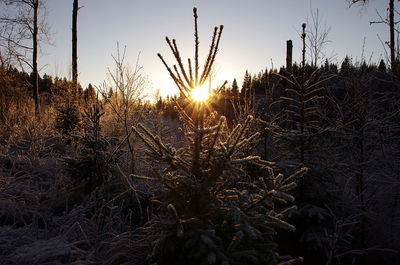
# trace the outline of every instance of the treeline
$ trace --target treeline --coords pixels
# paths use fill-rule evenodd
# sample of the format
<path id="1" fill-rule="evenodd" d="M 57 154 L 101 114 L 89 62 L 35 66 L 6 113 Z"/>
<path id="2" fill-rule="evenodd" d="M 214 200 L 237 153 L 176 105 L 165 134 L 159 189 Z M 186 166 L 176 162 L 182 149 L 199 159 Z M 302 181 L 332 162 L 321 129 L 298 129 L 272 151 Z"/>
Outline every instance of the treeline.
<path id="1" fill-rule="evenodd" d="M 307 64 L 304 70 L 296 63 L 293 64 L 292 73 L 288 74 L 285 67 L 278 69 L 267 69 L 256 74 L 250 74 L 247 70 L 244 75 L 241 88 L 235 78 L 229 87 L 224 87 L 213 100 L 213 108 L 230 120 L 234 120 L 235 116 L 236 107 L 242 103 L 246 102 L 255 95 L 258 101 L 264 97 L 268 101 L 279 101 L 280 97 L 284 95 L 284 92 L 287 82 L 280 77 L 289 77 L 290 74 L 299 77 L 304 73 L 305 78 L 317 70 L 319 76 L 328 75 L 334 75 L 329 84 L 340 82 L 344 78 L 352 75 L 358 72 L 374 72 L 388 80 L 388 74 L 386 66 L 382 59 L 378 65 L 368 65 L 364 62 L 360 65 L 356 66 L 352 63 L 350 58 L 346 57 L 340 67 L 327 61 L 319 69 Z M 4 123 L 13 107 L 24 104 L 31 99 L 33 77 L 32 75 L 12 67 L 0 66 L 0 83 L 1 87 L 0 96 L 0 120 Z M 74 91 L 74 81 L 67 80 L 67 78 L 54 77 L 44 74 L 41 78 L 39 75 L 39 85 L 40 99 L 41 103 L 48 106 L 54 103 L 73 101 L 76 99 L 79 104 L 84 104 L 93 103 L 96 98 L 96 91 L 90 83 L 84 90 L 79 83 L 76 97 Z M 177 118 L 177 113 L 174 107 L 175 101 L 179 98 L 176 96 L 168 96 L 165 98 L 159 98 L 155 105 L 156 109 L 163 112 L 166 117 Z M 274 90 L 273 95 L 269 93 L 272 88 Z M 113 91 L 110 91 L 108 96 L 112 96 Z M 264 108 L 259 103 L 259 108 Z"/>
<path id="2" fill-rule="evenodd" d="M 20 117 L 24 116 L 24 113 L 28 114 L 32 105 L 33 74 L 28 74 L 10 66 L 0 66 L 0 122 L 4 125 L 11 125 L 16 122 L 12 117 L 15 114 Z M 76 101 L 77 104 L 91 104 L 96 98 L 96 93 L 94 87 L 90 84 L 84 90 L 79 83 L 77 96 L 75 96 L 73 82 L 68 80 L 65 78 L 53 77 L 49 75 L 45 74 L 38 79 L 39 85 L 40 100 L 44 107 L 44 111 L 50 106 L 58 105 L 63 103 Z"/>
<path id="3" fill-rule="evenodd" d="M 297 79 L 302 78 L 308 79 L 313 73 L 319 78 L 325 78 L 329 76 L 329 84 L 331 88 L 333 84 L 339 85 L 344 79 L 360 73 L 374 73 L 378 79 L 382 79 L 387 82 L 390 78 L 388 70 L 384 61 L 380 60 L 379 64 L 368 64 L 364 61 L 360 64 L 354 64 L 347 55 L 340 66 L 327 61 L 320 67 L 316 67 L 306 64 L 303 70 L 299 64 L 294 63 L 290 74 L 284 66 L 278 69 L 266 69 L 255 74 L 251 74 L 246 70 L 242 81 L 242 85 L 239 87 L 236 77 L 230 86 L 224 87 L 219 93 L 215 93 L 213 100 L 213 109 L 217 110 L 220 114 L 225 116 L 230 120 L 234 120 L 237 109 L 239 105 L 253 101 L 253 105 L 257 102 L 258 108 L 265 108 L 262 103 L 265 101 L 276 104 L 285 94 L 285 89 L 289 83 L 284 78 L 296 77 Z M 165 98 L 159 97 L 156 103 L 156 108 L 164 113 L 164 115 L 175 119 L 178 117 L 177 112 L 174 108 L 175 102 L 180 98 L 177 96 L 168 96 Z M 279 106 L 275 108 L 276 113 L 280 111 Z M 381 83 L 386 86 L 385 82 Z"/>

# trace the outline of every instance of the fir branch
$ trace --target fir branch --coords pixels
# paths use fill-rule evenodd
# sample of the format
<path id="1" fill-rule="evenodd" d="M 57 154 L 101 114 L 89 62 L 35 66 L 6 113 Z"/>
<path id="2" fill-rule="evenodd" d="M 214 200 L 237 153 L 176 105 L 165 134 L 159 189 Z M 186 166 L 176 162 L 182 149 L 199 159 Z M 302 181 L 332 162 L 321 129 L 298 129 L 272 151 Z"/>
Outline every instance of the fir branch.
<path id="1" fill-rule="evenodd" d="M 253 120 L 253 116 L 249 115 L 246 120 L 240 131 L 239 131 L 234 143 L 228 151 L 228 157 L 230 157 L 232 155 L 235 150 L 238 143 L 241 139 L 247 130 L 251 121 Z"/>
<path id="2" fill-rule="evenodd" d="M 308 172 L 308 168 L 304 167 L 302 168 L 291 175 L 282 181 L 282 185 L 287 183 L 291 183 L 290 182 L 295 180 L 296 179 L 301 177 L 307 173 Z"/>
<path id="3" fill-rule="evenodd" d="M 182 62 L 177 45 L 176 46 L 176 41 L 174 38 L 172 41 L 175 49 L 175 57 L 181 70 L 181 72 L 185 80 L 189 86 L 189 88 L 191 83 L 187 75 Z M 183 81 L 182 78 L 181 80 Z"/>
<path id="4" fill-rule="evenodd" d="M 255 161 L 257 161 L 261 158 L 258 156 L 249 156 L 247 157 L 234 160 L 231 160 L 229 163 L 232 165 L 238 164 L 242 164 Z"/>
<path id="5" fill-rule="evenodd" d="M 189 92 L 189 90 L 182 82 L 182 81 L 175 76 L 171 69 L 165 61 L 161 54 L 159 52 L 158 55 L 159 59 L 160 58 L 170 75 L 173 80 L 177 86 L 179 90 L 183 95 L 187 96 Z"/>
<path id="6" fill-rule="evenodd" d="M 188 60 L 189 73 L 190 83 L 190 87 L 193 87 L 194 85 L 193 75 L 191 61 L 189 57 Z"/>
<path id="7" fill-rule="evenodd" d="M 214 31 L 211 44 L 209 51 L 209 53 L 205 62 L 204 67 L 202 74 L 200 78 L 200 87 L 203 81 L 203 80 L 207 78 L 207 76 L 206 74 L 210 64 L 212 65 L 212 61 L 211 61 L 214 48 L 215 48 L 215 41 L 217 34 L 217 32 L 218 28 L 216 27 L 215 26 Z"/>
<path id="8" fill-rule="evenodd" d="M 296 230 L 294 226 L 286 222 L 279 218 L 275 217 L 271 215 L 267 215 L 267 219 L 269 219 L 274 224 L 277 226 L 286 230 L 294 231 Z"/>
<path id="9" fill-rule="evenodd" d="M 216 55 L 217 53 L 220 40 L 222 33 L 223 27 L 225 26 L 221 25 L 220 26 L 219 30 L 216 45 L 215 43 L 213 54 L 208 67 L 207 71 L 204 76 L 206 77 L 200 82 L 200 86 L 203 85 L 206 79 L 209 75 L 211 71 L 213 63 L 215 62 Z"/>
<path id="10" fill-rule="evenodd" d="M 273 190 L 269 191 L 269 193 L 270 194 L 277 198 L 282 199 L 287 202 L 292 202 L 294 201 L 294 197 L 284 192 L 277 190 Z"/>
<path id="11" fill-rule="evenodd" d="M 198 55 L 198 48 L 199 42 L 198 31 L 197 18 L 198 20 L 197 9 L 195 6 L 193 9 L 194 20 L 195 24 L 195 85 L 197 88 L 198 84 L 198 72 L 199 68 Z"/>
<path id="12" fill-rule="evenodd" d="M 180 105 L 178 101 L 174 100 L 176 107 L 178 110 L 179 116 L 180 114 L 182 119 L 183 118 L 188 122 L 184 123 L 191 126 L 190 127 L 193 129 L 197 129 L 196 128 L 194 121 L 192 119 Z"/>
<path id="13" fill-rule="evenodd" d="M 215 130 L 215 134 L 214 134 L 212 142 L 210 147 L 208 153 L 206 160 L 206 161 L 208 164 L 215 150 L 215 145 L 222 129 L 223 129 L 224 125 L 226 122 L 226 118 L 223 116 L 221 116 L 219 123 L 217 126 L 217 128 Z"/>

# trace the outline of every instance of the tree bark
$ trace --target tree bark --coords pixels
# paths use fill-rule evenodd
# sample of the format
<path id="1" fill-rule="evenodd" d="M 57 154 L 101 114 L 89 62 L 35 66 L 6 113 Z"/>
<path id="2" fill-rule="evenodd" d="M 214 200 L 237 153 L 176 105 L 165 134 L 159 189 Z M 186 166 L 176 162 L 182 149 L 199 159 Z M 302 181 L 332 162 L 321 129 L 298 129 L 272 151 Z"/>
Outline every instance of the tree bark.
<path id="1" fill-rule="evenodd" d="M 292 55 L 293 45 L 292 40 L 287 40 L 287 46 L 286 53 L 287 51 L 286 58 L 286 68 L 289 73 L 293 72 L 292 71 Z"/>
<path id="2" fill-rule="evenodd" d="M 33 73 L 33 93 L 35 105 L 35 113 L 36 117 L 39 117 L 39 89 L 38 78 L 39 80 L 37 65 L 38 43 L 37 39 L 38 33 L 38 16 L 39 0 L 34 0 L 33 3 L 34 15 L 33 36 Z"/>
<path id="3" fill-rule="evenodd" d="M 395 54 L 395 44 L 394 21 L 394 0 L 389 0 L 389 18 L 390 36 L 390 47 L 391 65 L 391 69 L 393 74 L 395 71 L 396 64 L 395 59 L 396 61 Z"/>
<path id="4" fill-rule="evenodd" d="M 302 53 L 302 66 L 304 72 L 305 62 L 306 46 L 305 41 L 306 37 L 305 28 L 306 30 L 306 25 L 304 22 L 302 25 L 302 34 L 301 36 L 303 44 Z"/>
<path id="5" fill-rule="evenodd" d="M 74 95 L 77 99 L 78 95 L 78 81 L 77 60 L 77 26 L 78 6 L 78 0 L 74 0 L 73 5 L 72 26 L 72 72 Z"/>

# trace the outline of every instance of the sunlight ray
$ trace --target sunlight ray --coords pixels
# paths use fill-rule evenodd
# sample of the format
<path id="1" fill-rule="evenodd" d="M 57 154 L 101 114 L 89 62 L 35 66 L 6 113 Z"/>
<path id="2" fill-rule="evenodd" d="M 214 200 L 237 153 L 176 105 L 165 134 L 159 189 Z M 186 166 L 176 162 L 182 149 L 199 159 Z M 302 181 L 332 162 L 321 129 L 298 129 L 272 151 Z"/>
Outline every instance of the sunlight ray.
<path id="1" fill-rule="evenodd" d="M 210 97 L 210 93 L 208 88 L 205 87 L 207 86 L 198 86 L 193 89 L 191 93 L 191 96 L 193 100 L 201 102 L 201 101 L 205 101 Z"/>

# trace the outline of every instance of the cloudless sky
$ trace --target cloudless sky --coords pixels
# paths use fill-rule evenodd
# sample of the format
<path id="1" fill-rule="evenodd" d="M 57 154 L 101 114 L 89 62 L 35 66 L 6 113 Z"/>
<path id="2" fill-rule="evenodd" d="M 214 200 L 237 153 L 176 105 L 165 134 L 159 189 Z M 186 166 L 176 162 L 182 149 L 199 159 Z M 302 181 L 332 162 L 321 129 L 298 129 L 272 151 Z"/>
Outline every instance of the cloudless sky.
<path id="1" fill-rule="evenodd" d="M 199 18 L 200 56 L 202 66 L 210 44 L 214 26 L 225 25 L 216 62 L 216 84 L 226 79 L 231 83 L 234 77 L 241 84 L 246 68 L 253 75 L 266 68 L 270 69 L 272 60 L 275 69 L 285 64 L 286 48 L 286 40 L 293 39 L 293 56 L 295 61 L 299 62 L 301 57 L 301 40 L 299 36 L 301 24 L 311 19 L 311 10 L 318 10 L 327 27 L 331 27 L 329 38 L 330 42 L 325 51 L 328 56 L 335 55 L 332 62 L 340 64 L 346 54 L 351 56 L 354 62 L 364 57 L 367 62 L 372 58 L 373 63 L 385 57 L 384 48 L 378 36 L 385 42 L 389 39 L 387 26 L 378 24 L 370 25 L 369 22 L 378 19 L 376 12 L 380 12 L 385 18 L 388 0 L 371 0 L 368 6 L 354 5 L 350 9 L 346 0 L 187 0 L 79 0 L 80 8 L 78 15 L 78 63 L 79 81 L 85 89 L 89 83 L 98 86 L 107 78 L 107 69 L 113 69 L 114 65 L 111 55 L 117 53 L 117 41 L 122 49 L 126 45 L 126 63 L 134 66 L 140 52 L 139 63 L 142 67 L 142 73 L 148 76 L 151 81 L 147 90 L 150 94 L 159 88 L 162 95 L 177 93 L 174 85 L 157 55 L 159 51 L 171 66 L 175 63 L 164 37 L 176 38 L 183 60 L 194 57 L 193 6 L 197 6 Z M 69 77 L 71 61 L 71 40 L 72 0 L 47 0 L 48 15 L 47 20 L 52 28 L 54 46 L 43 46 L 39 63 L 42 67 L 41 73 Z"/>

